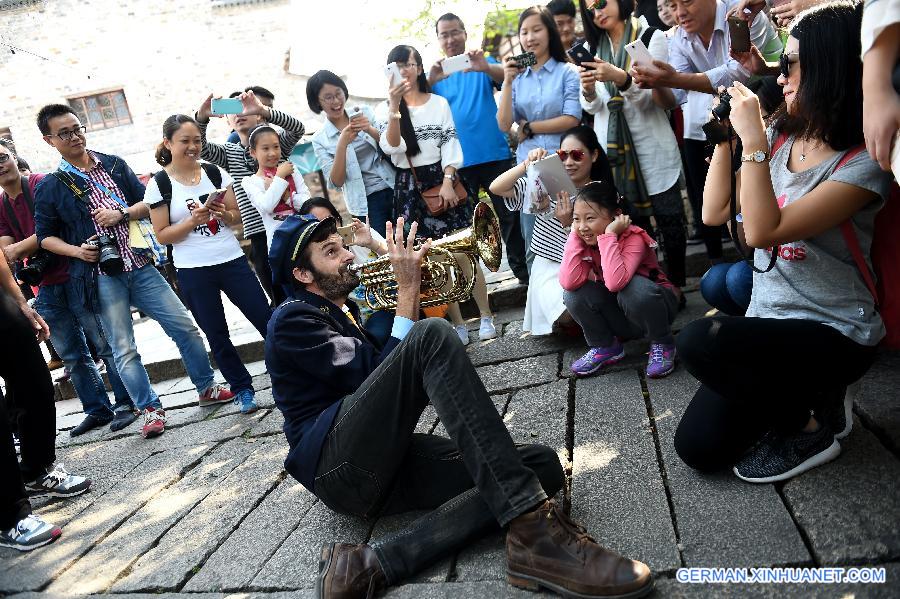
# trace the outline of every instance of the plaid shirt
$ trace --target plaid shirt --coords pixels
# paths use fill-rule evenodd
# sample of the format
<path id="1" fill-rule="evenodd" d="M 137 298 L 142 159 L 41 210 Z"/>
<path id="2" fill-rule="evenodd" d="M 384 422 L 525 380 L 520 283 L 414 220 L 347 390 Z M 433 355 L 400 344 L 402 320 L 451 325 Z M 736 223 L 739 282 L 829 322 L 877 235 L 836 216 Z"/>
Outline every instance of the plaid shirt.
<path id="1" fill-rule="evenodd" d="M 78 169 L 87 175 L 90 185 L 89 205 L 92 211 L 99 208 L 104 209 L 117 209 L 121 206 L 117 201 L 106 195 L 95 183 L 103 185 L 119 198 L 123 199 L 124 195 L 108 172 L 103 168 L 96 156 L 91 155 L 95 163 L 89 170 Z M 94 221 L 94 226 L 98 235 L 108 235 L 115 240 L 124 263 L 124 271 L 130 271 L 136 270 L 150 263 L 149 259 L 143 255 L 135 253 L 130 245 L 129 234 L 129 223 L 123 219 L 116 225 L 112 227 L 102 227 Z"/>

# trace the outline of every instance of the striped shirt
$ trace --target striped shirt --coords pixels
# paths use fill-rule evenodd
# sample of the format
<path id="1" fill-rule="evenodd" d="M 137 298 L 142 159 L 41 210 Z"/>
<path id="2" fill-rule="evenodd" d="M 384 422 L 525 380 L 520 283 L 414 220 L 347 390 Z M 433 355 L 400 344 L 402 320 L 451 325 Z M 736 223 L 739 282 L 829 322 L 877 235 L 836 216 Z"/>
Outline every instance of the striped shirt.
<path id="1" fill-rule="evenodd" d="M 208 123 L 199 123 L 202 139 L 201 158 L 226 170 L 232 177 L 234 181 L 233 187 L 241 216 L 244 238 L 260 233 L 265 234 L 265 228 L 260 214 L 252 204 L 242 185 L 243 178 L 257 173 L 258 163 L 250 156 L 249 149 L 240 144 L 227 142 L 219 144 L 208 141 L 206 134 Z M 286 160 L 305 131 L 304 125 L 296 118 L 271 108 L 267 123 L 283 129 L 279 134 L 282 158 Z"/>
<path id="2" fill-rule="evenodd" d="M 87 170 L 80 169 L 88 178 L 90 190 L 88 201 L 90 210 L 99 209 L 112 209 L 117 210 L 121 205 L 100 189 L 97 184 L 103 185 L 110 191 L 117 196 L 124 199 L 124 195 L 113 179 L 100 163 L 96 156 L 92 155 L 94 166 Z M 149 264 L 150 260 L 142 254 L 134 252 L 130 244 L 128 220 L 123 219 L 116 225 L 112 227 L 102 227 L 94 220 L 94 226 L 98 235 L 106 235 L 112 237 L 116 242 L 120 255 L 123 259 L 125 271 L 133 271 Z"/>
<path id="3" fill-rule="evenodd" d="M 550 210 L 547 214 L 536 215 L 530 248 L 534 254 L 558 263 L 562 263 L 564 250 L 568 236 L 562 225 L 553 215 L 556 202 L 555 198 L 551 198 Z M 526 177 L 521 177 L 515 183 L 512 197 L 504 198 L 506 207 L 512 211 L 520 211 L 524 204 L 526 184 Z"/>

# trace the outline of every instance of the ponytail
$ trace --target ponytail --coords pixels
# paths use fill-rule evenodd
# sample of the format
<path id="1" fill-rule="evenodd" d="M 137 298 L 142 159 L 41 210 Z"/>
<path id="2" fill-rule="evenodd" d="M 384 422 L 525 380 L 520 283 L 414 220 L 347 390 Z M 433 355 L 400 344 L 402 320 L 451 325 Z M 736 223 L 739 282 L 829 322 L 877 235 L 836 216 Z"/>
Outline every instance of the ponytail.
<path id="1" fill-rule="evenodd" d="M 169 165 L 172 161 L 172 155 L 170 150 L 166 147 L 164 142 L 160 142 L 157 147 L 155 153 L 155 159 L 157 163 L 164 167 Z"/>

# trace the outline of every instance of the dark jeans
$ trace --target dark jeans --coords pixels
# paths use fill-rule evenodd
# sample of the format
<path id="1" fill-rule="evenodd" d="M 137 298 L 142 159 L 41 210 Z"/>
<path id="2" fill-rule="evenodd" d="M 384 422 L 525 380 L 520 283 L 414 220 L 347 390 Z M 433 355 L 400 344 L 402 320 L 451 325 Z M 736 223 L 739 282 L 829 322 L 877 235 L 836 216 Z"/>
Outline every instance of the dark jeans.
<path id="1" fill-rule="evenodd" d="M 0 375 L 17 399 L 17 421 L 21 452 L 21 466 L 17 459 L 9 423 L 5 398 L 0 400 L 0 483 L 0 529 L 7 530 L 32 511 L 22 480 L 31 480 L 55 462 L 55 410 L 53 385 L 34 333 L 16 305 L 4 294 L 0 293 L 0 364 Z"/>
<path id="2" fill-rule="evenodd" d="M 271 310 L 265 295 L 245 258 L 241 257 L 222 264 L 204 267 L 178 269 L 177 276 L 186 304 L 206 336 L 217 364 L 232 391 L 252 390 L 252 379 L 231 340 L 222 302 L 222 291 L 247 318 L 264 338 Z"/>
<path id="3" fill-rule="evenodd" d="M 722 257 L 722 226 L 708 226 L 703 224 L 701 220 L 703 191 L 709 166 L 706 160 L 706 141 L 684 139 L 684 155 L 685 163 L 688 173 L 687 177 L 689 196 L 698 232 L 702 235 L 709 259 L 718 259 Z"/>
<path id="4" fill-rule="evenodd" d="M 650 216 L 634 218 L 634 223 L 643 228 L 660 243 L 665 256 L 666 266 L 666 273 L 670 281 L 678 287 L 684 287 L 686 283 L 686 251 L 685 212 L 680 188 L 677 181 L 672 187 L 663 192 L 649 196 L 656 225 L 655 230 L 651 225 Z"/>
<path id="5" fill-rule="evenodd" d="M 384 237 L 386 236 L 386 222 L 394 220 L 393 210 L 394 204 L 394 193 L 392 188 L 388 188 L 374 192 L 367 196 L 368 215 L 367 222 L 371 228 L 379 233 Z"/>
<path id="6" fill-rule="evenodd" d="M 433 510 L 400 532 L 372 544 L 390 584 L 397 583 L 522 514 L 557 492 L 563 484 L 563 473 L 556 453 L 550 448 L 536 445 L 516 447 L 451 325 L 440 318 L 417 322 L 405 339 L 342 404 L 321 451 L 315 481 L 315 494 L 334 511 L 370 518 L 417 509 Z M 430 400 L 451 438 L 413 433 L 420 416 Z"/>
<path id="7" fill-rule="evenodd" d="M 373 312 L 365 323 L 364 327 L 371 335 L 376 338 L 383 347 L 390 337 L 393 325 L 395 313 L 389 310 L 381 310 Z"/>
<path id="8" fill-rule="evenodd" d="M 247 237 L 251 242 L 251 254 L 252 260 L 256 274 L 263 288 L 270 299 L 273 306 L 280 305 L 287 297 L 283 289 L 279 286 L 273 285 L 271 268 L 268 257 L 268 244 L 265 231 Z"/>
<path id="9" fill-rule="evenodd" d="M 705 301 L 712 306 L 725 314 L 733 316 L 743 316 L 748 307 L 751 299 L 753 282 L 752 269 L 743 259 L 735 263 L 723 263 L 714 265 L 705 273 L 700 282 L 700 291 Z"/>
<path id="10" fill-rule="evenodd" d="M 730 466 L 768 430 L 788 432 L 798 431 L 808 423 L 810 411 L 843 397 L 846 386 L 862 377 L 874 360 L 876 348 L 859 345 L 832 327 L 808 320 L 718 316 L 695 321 L 686 326 L 676 338 L 678 354 L 686 369 L 702 383 L 681 419 L 674 438 L 676 451 L 685 463 L 698 470 L 713 471 Z"/>
<path id="11" fill-rule="evenodd" d="M 521 228 L 519 213 L 507 210 L 503 198 L 488 192 L 491 183 L 501 174 L 513 167 L 513 159 L 508 159 L 469 166 L 459 169 L 459 173 L 473 198 L 478 198 L 478 192 L 481 187 L 487 192 L 492 202 L 500 223 L 501 232 L 510 268 L 516 277 L 523 280 L 528 280 L 528 270 L 526 266 L 525 253 L 526 247 Z"/>
<path id="12" fill-rule="evenodd" d="M 672 343 L 671 325 L 677 312 L 677 301 L 674 292 L 636 274 L 620 292 L 612 293 L 602 282 L 588 281 L 575 291 L 564 291 L 563 300 L 567 310 L 584 331 L 586 342 L 589 347 L 610 347 L 616 338 L 622 340 L 645 337 L 656 343 Z"/>

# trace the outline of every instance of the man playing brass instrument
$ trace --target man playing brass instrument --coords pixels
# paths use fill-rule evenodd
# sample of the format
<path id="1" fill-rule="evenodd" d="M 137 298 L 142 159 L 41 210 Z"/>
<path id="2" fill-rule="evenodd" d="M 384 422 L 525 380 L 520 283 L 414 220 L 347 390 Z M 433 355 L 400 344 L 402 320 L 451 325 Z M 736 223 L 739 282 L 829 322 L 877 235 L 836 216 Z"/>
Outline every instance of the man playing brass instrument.
<path id="1" fill-rule="evenodd" d="M 541 445 L 515 445 L 450 323 L 440 319 L 418 320 L 422 261 L 430 247 L 430 241 L 415 249 L 416 223 L 404 239 L 402 219 L 387 225 L 388 253 L 398 287 L 396 315 L 390 339 L 382 348 L 358 326 L 358 307 L 346 299 L 359 280 L 348 268 L 354 255 L 342 245 L 333 217 L 319 221 L 291 215 L 276 231 L 269 255 L 276 284 L 292 286 L 292 296 L 276 310 L 269 323 L 265 352 L 274 398 L 285 419 L 284 430 L 291 448 L 284 468 L 332 510 L 369 519 L 400 512 L 425 509 L 433 511 L 388 538 L 361 545 L 330 543 L 322 548 L 316 596 L 331 598 L 367 597 L 400 582 L 499 527 L 507 526 L 507 573 L 512 585 L 536 589 L 541 585 L 569 597 L 640 597 L 652 590 L 652 580 L 647 565 L 620 556 L 598 545 L 550 499 L 563 486 L 563 472 L 554 449 Z M 432 403 L 451 438 L 413 432 L 427 403 Z"/>

